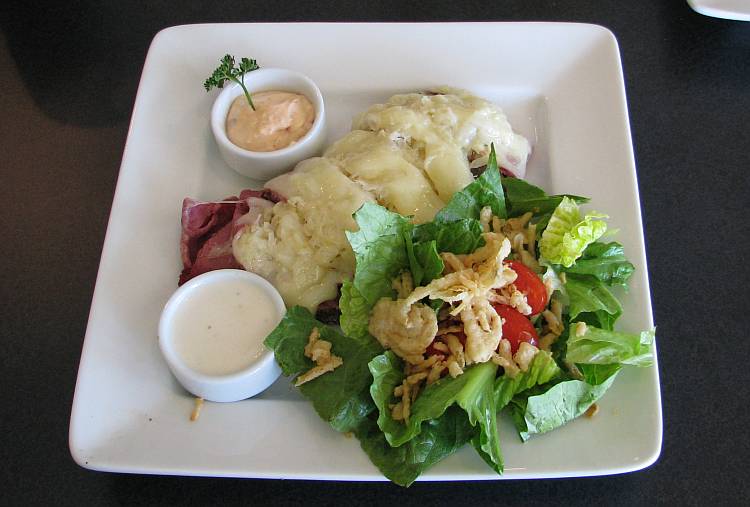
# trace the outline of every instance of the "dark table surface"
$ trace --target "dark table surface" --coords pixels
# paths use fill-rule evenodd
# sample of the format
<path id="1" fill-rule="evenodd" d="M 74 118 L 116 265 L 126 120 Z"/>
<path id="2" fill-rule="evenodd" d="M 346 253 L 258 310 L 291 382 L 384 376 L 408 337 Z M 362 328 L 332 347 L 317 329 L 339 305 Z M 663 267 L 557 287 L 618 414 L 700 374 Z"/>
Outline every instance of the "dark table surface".
<path id="1" fill-rule="evenodd" d="M 0 44 L 0 183 L 1 332 L 0 435 L 2 452 L 0 504 L 128 505 L 133 504 L 277 503 L 282 504 L 385 503 L 460 504 L 576 505 L 660 503 L 671 504 L 743 504 L 748 498 L 750 349 L 747 328 L 748 241 L 750 144 L 750 24 L 709 18 L 693 13 L 684 1 L 641 1 L 531 0 L 484 2 L 350 2 L 318 1 L 239 2 L 154 1 L 144 5 L 86 0 L 47 5 L 14 1 L 3 5 Z M 70 457 L 67 443 L 69 418 L 79 358 L 103 240 L 134 99 L 147 48 L 155 33 L 166 26 L 202 22 L 274 21 L 346 21 L 548 20 L 594 23 L 608 27 L 618 38 L 622 55 L 641 196 L 655 320 L 657 324 L 664 417 L 664 441 L 660 461 L 643 471 L 621 476 L 580 479 L 467 483 L 417 483 L 407 490 L 385 483 L 330 483 L 159 477 L 96 473 L 79 468 Z"/>

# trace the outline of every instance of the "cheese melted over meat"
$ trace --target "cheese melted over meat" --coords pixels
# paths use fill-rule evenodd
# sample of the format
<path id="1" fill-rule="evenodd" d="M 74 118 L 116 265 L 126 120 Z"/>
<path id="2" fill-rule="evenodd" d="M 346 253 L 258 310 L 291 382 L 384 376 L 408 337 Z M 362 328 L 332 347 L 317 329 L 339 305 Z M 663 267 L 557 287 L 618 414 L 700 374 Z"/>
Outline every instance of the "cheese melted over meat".
<path id="1" fill-rule="evenodd" d="M 403 215 L 412 216 L 415 223 L 429 222 L 454 194 L 473 180 L 470 166 L 485 164 L 491 142 L 495 144 L 499 164 L 522 177 L 530 150 L 528 140 L 513 132 L 501 109 L 492 103 L 460 90 L 444 88 L 433 94 L 414 93 L 394 96 L 384 104 L 375 105 L 354 119 L 354 130 L 334 144 L 320 157 L 303 161 L 291 172 L 270 181 L 265 185 L 288 199 L 265 209 L 260 217 L 242 228 L 233 239 L 233 252 L 236 260 L 246 269 L 264 276 L 279 290 L 287 305 L 302 305 L 314 311 L 319 303 L 336 297 L 339 284 L 354 275 L 354 257 L 344 232 L 357 230 L 352 215 L 364 202 L 372 201 Z M 485 311 L 480 308 L 472 308 L 466 311 Z"/>

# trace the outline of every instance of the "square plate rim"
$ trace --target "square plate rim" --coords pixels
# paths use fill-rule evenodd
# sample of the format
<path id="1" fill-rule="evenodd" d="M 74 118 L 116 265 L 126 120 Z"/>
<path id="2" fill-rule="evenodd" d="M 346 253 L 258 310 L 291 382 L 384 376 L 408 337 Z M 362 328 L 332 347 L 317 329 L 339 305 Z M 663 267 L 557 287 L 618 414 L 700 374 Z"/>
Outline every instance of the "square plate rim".
<path id="1" fill-rule="evenodd" d="M 261 23 L 214 23 L 184 24 L 167 27 L 156 33 L 150 44 L 145 60 L 129 125 L 121 163 L 103 245 L 103 253 L 107 246 L 112 224 L 114 207 L 121 193 L 121 182 L 122 170 L 126 165 L 137 111 L 146 73 L 149 66 L 149 59 L 153 57 L 153 49 L 160 39 L 172 33 L 197 27 L 210 28 L 219 28 L 231 26 L 284 25 L 313 25 L 320 26 L 343 25 L 389 25 L 393 26 L 448 25 L 478 25 L 511 26 L 529 25 L 542 26 L 566 26 L 604 31 L 614 44 L 619 68 L 620 97 L 625 103 L 624 114 L 630 148 L 632 176 L 639 219 L 638 224 L 643 241 L 643 224 L 634 158 L 632 154 L 632 143 L 621 63 L 616 37 L 609 29 L 601 25 L 575 22 L 540 22 L 536 21 L 520 22 L 388 22 L 384 23 L 372 22 L 333 23 L 323 22 Z M 437 474 L 422 476 L 419 480 L 435 481 L 456 480 L 518 479 L 575 477 L 619 474 L 640 470 L 653 464 L 659 457 L 662 445 L 663 422 L 658 361 L 654 344 L 654 372 L 658 418 L 657 427 L 653 428 L 657 437 L 651 454 L 627 465 L 606 469 L 579 469 L 558 473 L 536 474 L 516 474 L 512 476 L 457 476 L 453 474 Z M 186 475 L 271 478 L 277 475 L 212 473 L 199 467 L 193 469 L 171 470 L 123 464 L 117 465 L 102 464 L 86 460 L 76 449 L 73 427 L 77 404 L 78 385 L 81 380 L 82 368 L 79 367 L 70 420 L 69 445 L 71 454 L 75 462 L 86 469 L 130 473 L 151 473 L 167 475 Z M 360 474 L 353 472 L 347 475 L 322 473 L 290 475 L 292 479 L 371 481 L 388 480 L 379 475 Z M 101 258 L 89 316 L 90 321 L 95 308 L 97 289 L 102 267 Z M 88 324 L 81 353 L 81 365 L 84 361 L 87 347 L 90 341 Z M 648 298 L 649 317 L 653 323 L 647 270 L 644 274 Z M 645 261 L 645 245 L 642 240 L 643 256 Z"/>

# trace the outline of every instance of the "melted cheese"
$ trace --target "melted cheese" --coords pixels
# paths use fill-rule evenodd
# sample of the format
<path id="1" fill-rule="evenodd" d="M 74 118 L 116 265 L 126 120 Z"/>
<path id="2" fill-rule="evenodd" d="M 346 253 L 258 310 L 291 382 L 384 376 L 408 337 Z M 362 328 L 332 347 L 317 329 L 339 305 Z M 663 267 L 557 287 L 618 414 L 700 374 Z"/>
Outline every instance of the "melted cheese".
<path id="1" fill-rule="evenodd" d="M 337 285 L 354 275 L 354 256 L 345 235 L 345 230 L 357 229 L 352 215 L 363 203 L 373 198 L 324 158 L 313 158 L 300 163 L 294 172 L 288 173 L 268 182 L 267 187 L 287 196 L 287 201 L 278 203 L 265 212 L 263 219 L 258 223 L 246 226 L 234 239 L 233 250 L 235 257 L 243 267 L 264 277 L 277 288 L 288 306 L 301 305 L 314 311 L 319 303 L 337 297 Z"/>
<path id="2" fill-rule="evenodd" d="M 413 216 L 416 223 L 428 222 L 444 206 L 454 193 L 473 181 L 468 157 L 486 157 L 491 142 L 495 143 L 499 163 L 521 176 L 530 150 L 526 139 L 514 133 L 501 109 L 491 103 L 462 91 L 445 88 L 436 95 L 414 94 L 396 95 L 384 104 L 375 105 L 354 120 L 354 130 L 330 147 L 322 157 L 303 161 L 291 172 L 269 181 L 265 186 L 287 197 L 286 201 L 264 210 L 261 219 L 245 226 L 233 242 L 234 255 L 244 268 L 265 277 L 279 290 L 287 305 L 299 304 L 314 310 L 320 302 L 337 297 L 337 285 L 354 275 L 354 257 L 344 232 L 358 228 L 351 215 L 366 201 L 374 201 L 403 215 Z"/>
<path id="3" fill-rule="evenodd" d="M 435 90 L 434 96 L 417 93 L 395 95 L 384 104 L 375 105 L 357 117 L 354 122 L 354 129 L 382 131 L 404 139 L 414 148 L 424 151 L 424 170 L 432 180 L 440 196 L 445 200 L 472 180 L 468 158 L 472 156 L 477 159 L 471 166 L 485 165 L 491 144 L 494 143 L 499 166 L 510 169 L 517 177 L 523 177 L 530 150 L 529 140 L 514 132 L 501 108 L 490 102 L 462 90 L 443 87 Z"/>
<path id="4" fill-rule="evenodd" d="M 337 142 L 326 151 L 325 156 L 336 163 L 344 173 L 372 194 L 378 202 L 390 209 L 404 215 L 413 215 L 415 223 L 429 222 L 445 204 L 433 189 L 430 181 L 419 168 L 419 155 L 408 145 L 394 141 L 381 133 L 355 130 Z"/>

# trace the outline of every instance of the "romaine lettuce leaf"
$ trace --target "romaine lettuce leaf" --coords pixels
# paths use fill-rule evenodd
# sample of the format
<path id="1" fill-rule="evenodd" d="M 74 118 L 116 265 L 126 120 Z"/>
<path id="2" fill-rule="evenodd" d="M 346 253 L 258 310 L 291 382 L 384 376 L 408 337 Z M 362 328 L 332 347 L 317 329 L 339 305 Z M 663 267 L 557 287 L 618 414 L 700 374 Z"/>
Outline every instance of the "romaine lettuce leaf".
<path id="1" fill-rule="evenodd" d="M 567 342 L 566 360 L 578 364 L 608 365 L 617 364 L 623 364 L 639 366 L 650 366 L 653 362 L 651 347 L 654 337 L 654 331 L 645 331 L 638 334 L 630 334 L 600 329 L 589 325 L 585 326 L 585 333 L 579 337 L 575 331 L 576 322 L 571 324 L 571 330 Z"/>
<path id="2" fill-rule="evenodd" d="M 313 362 L 304 355 L 304 349 L 313 328 L 317 327 L 322 339 L 332 343 L 332 352 L 343 359 L 343 364 L 334 370 L 300 386 L 300 392 L 311 401 L 317 413 L 339 431 L 351 431 L 360 423 L 362 418 L 374 409 L 372 401 L 366 396 L 368 387 L 372 381 L 367 364 L 374 357 L 382 352 L 382 347 L 369 334 L 361 338 L 346 337 L 333 328 L 317 321 L 307 309 L 297 306 L 289 309 L 279 325 L 265 340 L 265 344 L 274 351 L 276 360 L 285 376 L 296 375 L 305 372 L 314 366 Z"/>
<path id="3" fill-rule="evenodd" d="M 420 433 L 400 447 L 391 447 L 373 418 L 375 406 L 369 392 L 369 385 L 373 382 L 367 364 L 373 356 L 382 352 L 382 348 L 369 336 L 364 339 L 355 339 L 341 335 L 332 328 L 316 321 L 306 308 L 292 307 L 274 332 L 266 340 L 266 345 L 273 349 L 284 374 L 288 376 L 308 370 L 313 364 L 303 353 L 313 327 L 318 327 L 322 338 L 332 342 L 332 351 L 343 358 L 343 364 L 338 368 L 301 386 L 300 390 L 304 396 L 310 399 L 317 413 L 340 433 L 352 431 L 371 460 L 386 477 L 399 485 L 408 486 L 425 470 L 454 452 L 470 441 L 476 430 L 470 423 L 465 412 L 458 407 L 451 407 L 439 418 L 426 421 L 421 425 Z"/>
<path id="4" fill-rule="evenodd" d="M 340 321 L 341 327 L 346 335 L 357 338 L 368 336 L 369 315 L 372 308 L 381 297 L 391 297 L 394 293 L 391 283 L 393 278 L 410 266 L 410 257 L 404 239 L 410 236 L 413 226 L 409 219 L 375 204 L 366 203 L 353 215 L 359 226 L 358 232 L 347 232 L 347 237 L 355 254 L 356 262 L 355 276 L 353 282 L 345 281 L 342 286 L 339 306 L 341 313 Z M 427 268 L 434 271 L 434 266 L 430 264 Z"/>
<path id="5" fill-rule="evenodd" d="M 390 350 L 372 359 L 369 365 L 373 380 L 370 390 L 372 398 L 379 410 L 378 425 L 384 433 L 390 445 L 397 447 L 414 438 L 421 430 L 421 426 L 424 421 L 440 417 L 448 407 L 455 404 L 460 394 L 465 401 L 479 394 L 478 390 L 483 387 L 475 378 L 485 379 L 486 370 L 496 371 L 496 365 L 489 363 L 467 368 L 463 374 L 455 378 L 447 376 L 428 386 L 421 392 L 411 407 L 411 414 L 408 422 L 395 421 L 391 416 L 390 404 L 397 400 L 393 397 L 393 390 L 404 381 L 404 362 Z"/>
<path id="6" fill-rule="evenodd" d="M 605 365 L 591 364 L 577 364 L 576 366 L 582 374 L 584 379 L 588 384 L 596 386 L 603 383 L 622 368 L 622 364 L 609 364 Z"/>
<path id="7" fill-rule="evenodd" d="M 588 198 L 572 195 L 547 195 L 545 191 L 540 188 L 533 185 L 522 179 L 502 177 L 501 180 L 505 192 L 506 202 L 509 207 L 508 217 L 517 217 L 522 215 L 527 212 L 531 212 L 535 215 L 534 222 L 538 221 L 546 215 L 551 215 L 565 196 L 579 204 L 589 202 Z M 548 217 L 544 222 L 546 225 Z"/>
<path id="8" fill-rule="evenodd" d="M 604 310 L 599 310 L 591 312 L 584 312 L 578 313 L 575 319 L 598 328 L 610 331 L 614 330 L 614 324 L 619 317 L 620 313 L 611 314 Z"/>
<path id="9" fill-rule="evenodd" d="M 569 273 L 594 276 L 606 285 L 612 286 L 616 285 L 627 287 L 627 282 L 635 268 L 625 257 L 623 246 L 616 242 L 605 243 L 595 242 L 587 246 L 581 258 L 577 259 L 573 265 L 562 270 Z"/>
<path id="10" fill-rule="evenodd" d="M 328 335 L 331 329 L 317 321 L 307 309 L 299 306 L 295 306 L 287 310 L 286 314 L 278 325 L 264 341 L 265 345 L 274 351 L 276 361 L 280 367 L 284 376 L 291 376 L 310 369 L 315 364 L 304 355 L 304 348 L 307 344 L 312 329 L 317 326 L 321 335 Z"/>
<path id="11" fill-rule="evenodd" d="M 452 222 L 445 223 L 431 222 L 419 225 L 414 228 L 413 241 L 418 242 L 422 242 L 435 241 L 437 252 L 451 252 L 457 254 L 464 254 L 471 253 L 483 244 L 482 235 L 482 226 L 478 219 L 472 218 L 463 218 Z"/>
<path id="12" fill-rule="evenodd" d="M 521 178 L 509 177 L 501 177 L 501 182 L 505 193 L 506 199 L 509 203 L 510 211 L 510 216 L 515 215 L 514 208 L 521 207 L 523 202 L 550 197 L 542 188 L 536 186 Z M 522 214 L 528 211 L 534 211 L 531 208 L 519 213 Z"/>
<path id="13" fill-rule="evenodd" d="M 485 206 L 491 207 L 493 214 L 498 217 L 503 218 L 507 217 L 505 197 L 501 181 L 501 176 L 497 164 L 495 150 L 492 144 L 486 170 L 479 177 L 460 191 L 455 193 L 445 207 L 437 213 L 434 221 L 440 223 L 446 223 L 464 219 L 478 219 L 481 211 Z"/>
<path id="14" fill-rule="evenodd" d="M 456 406 L 451 406 L 441 417 L 424 422 L 418 435 L 399 447 L 391 447 L 375 421 L 369 418 L 365 419 L 355 432 L 361 446 L 372 462 L 388 479 L 402 486 L 409 486 L 422 472 L 459 449 L 472 439 L 476 431 L 469 422 L 465 412 Z"/>
<path id="15" fill-rule="evenodd" d="M 494 385 L 495 404 L 498 411 L 504 408 L 516 394 L 527 390 L 537 385 L 545 384 L 562 374 L 562 372 L 550 353 L 542 350 L 540 350 L 535 356 L 526 372 L 519 373 L 514 379 L 505 375 L 497 378 Z"/>
<path id="16" fill-rule="evenodd" d="M 359 227 L 359 231 L 346 233 L 356 257 L 356 268 L 353 284 L 360 294 L 371 307 L 382 297 L 393 295 L 392 281 L 400 272 L 410 266 L 404 238 L 410 232 L 413 226 L 407 218 L 372 203 L 365 203 L 354 215 Z"/>
<path id="17" fill-rule="evenodd" d="M 413 243 L 411 235 L 405 233 L 404 241 L 407 249 L 409 264 L 413 282 L 415 287 L 425 285 L 442 274 L 444 268 L 444 264 L 437 250 L 437 244 L 435 240 L 422 243 Z"/>
<path id="18" fill-rule="evenodd" d="M 576 259 L 581 256 L 585 248 L 602 236 L 606 230 L 606 223 L 602 220 L 606 215 L 595 213 L 586 214 L 582 219 L 578 206 L 574 200 L 568 197 L 563 197 L 560 203 L 555 209 L 542 235 L 539 243 L 541 255 L 552 264 L 560 264 L 566 267 L 572 266 Z"/>
<path id="19" fill-rule="evenodd" d="M 347 231 L 346 234 L 349 242 L 355 253 L 364 254 L 376 242 L 383 236 L 392 235 L 400 235 L 404 231 L 411 227 L 411 223 L 408 218 L 396 213 L 388 211 L 387 209 L 374 203 L 366 202 L 355 212 L 354 217 L 360 230 L 353 232 Z"/>
<path id="20" fill-rule="evenodd" d="M 586 312 L 597 312 L 601 311 L 605 312 L 613 317 L 613 323 L 622 313 L 622 308 L 618 300 L 602 282 L 596 277 L 589 275 L 566 274 L 565 290 L 570 304 L 569 310 L 570 318 L 574 319 L 580 314 Z"/>
<path id="21" fill-rule="evenodd" d="M 475 449 L 485 462 L 499 474 L 503 474 L 503 460 L 497 426 L 497 408 L 495 404 L 494 383 L 497 367 L 490 362 L 476 365 L 471 368 L 472 376 L 467 383 L 466 387 L 458 394 L 456 401 L 460 407 L 465 410 L 472 426 L 478 426 L 478 431 L 472 439 L 472 443 Z"/>
<path id="22" fill-rule="evenodd" d="M 339 302 L 340 314 L 340 326 L 345 335 L 355 338 L 359 338 L 368 335 L 369 317 L 372 307 L 354 286 L 351 281 L 347 280 L 342 284 Z"/>
<path id="23" fill-rule="evenodd" d="M 583 376 L 583 380 L 575 379 L 559 381 L 554 380 L 548 384 L 535 387 L 514 397 L 509 406 L 511 415 L 523 441 L 534 434 L 548 432 L 578 417 L 603 395 L 611 385 L 620 369 L 625 365 L 647 366 L 651 364 L 652 358 L 650 347 L 653 340 L 653 332 L 645 332 L 640 335 L 632 335 L 604 330 L 587 325 L 586 332 L 583 336 L 575 336 L 576 323 L 572 322 L 560 340 L 566 362 L 575 363 Z"/>
<path id="24" fill-rule="evenodd" d="M 576 418 L 582 414 L 607 391 L 616 377 L 616 371 L 610 377 L 597 385 L 592 385 L 582 380 L 571 380 L 563 381 L 549 387 L 541 385 L 538 389 L 515 396 L 510 405 L 511 415 L 522 440 L 526 441 L 531 435 L 545 433 L 559 427 Z"/>
<path id="25" fill-rule="evenodd" d="M 393 396 L 394 389 L 404 381 L 404 365 L 402 360 L 391 351 L 387 351 L 373 358 L 368 365 L 373 381 L 370 388 L 370 394 L 379 411 L 379 415 L 377 421 L 378 425 L 385 435 L 390 445 L 397 446 L 402 444 L 420 432 L 420 420 L 411 428 L 407 429 L 406 425 L 396 421 L 390 416 L 390 405 L 396 400 Z M 434 416 L 438 416 L 443 412 L 441 411 Z"/>
<path id="26" fill-rule="evenodd" d="M 466 411 L 471 426 L 478 426 L 476 437 L 478 451 L 483 458 L 489 460 L 496 471 L 502 474 L 502 458 L 497 430 L 494 388 L 494 382 L 497 366 L 491 362 L 475 365 L 466 369 L 463 374 L 455 378 L 447 376 L 428 386 L 421 392 L 412 406 L 408 421 L 395 421 L 391 416 L 390 405 L 397 400 L 392 395 L 394 389 L 404 381 L 403 361 L 390 350 L 372 359 L 369 366 L 374 379 L 370 392 L 379 412 L 377 423 L 389 445 L 399 447 L 410 442 L 420 435 L 428 421 L 440 418 L 452 405 L 457 404 Z"/>

